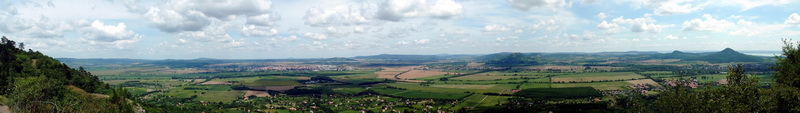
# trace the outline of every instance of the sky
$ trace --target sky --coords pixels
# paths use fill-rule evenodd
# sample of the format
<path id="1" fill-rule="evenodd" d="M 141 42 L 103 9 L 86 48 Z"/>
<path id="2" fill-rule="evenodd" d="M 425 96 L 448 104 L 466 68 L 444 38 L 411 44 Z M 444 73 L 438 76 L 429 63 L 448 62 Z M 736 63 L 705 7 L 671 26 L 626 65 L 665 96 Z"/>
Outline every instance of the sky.
<path id="1" fill-rule="evenodd" d="M 125 58 L 148 59 L 183 59 L 206 58 L 234 59 L 310 58 L 346 57 L 383 54 L 487 54 L 501 52 L 581 52 L 630 51 L 721 50 L 728 47 L 737 50 L 779 50 L 783 44 L 782 39 L 800 40 L 800 8 L 800 1 L 792 0 L 274 0 L 179 0 L 157 1 L 135 0 L 1 0 L 0 5 L 0 35 L 25 44 L 25 48 L 60 58 Z"/>

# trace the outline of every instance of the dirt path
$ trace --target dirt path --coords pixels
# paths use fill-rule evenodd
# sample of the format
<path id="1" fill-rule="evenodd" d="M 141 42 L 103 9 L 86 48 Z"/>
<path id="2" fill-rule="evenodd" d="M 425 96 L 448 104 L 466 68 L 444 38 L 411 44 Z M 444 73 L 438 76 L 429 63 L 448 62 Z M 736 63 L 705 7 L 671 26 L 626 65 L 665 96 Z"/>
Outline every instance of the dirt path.
<path id="1" fill-rule="evenodd" d="M 488 96 L 489 95 L 485 96 L 482 100 L 477 103 L 475 104 L 477 105 L 472 106 L 473 108 L 481 104 Z"/>
<path id="2" fill-rule="evenodd" d="M 0 105 L 0 113 L 10 113 L 8 106 L 2 105 Z"/>
<path id="3" fill-rule="evenodd" d="M 403 91 L 391 94 L 389 95 L 395 95 L 406 92 L 410 91 L 411 90 L 407 90 Z"/>

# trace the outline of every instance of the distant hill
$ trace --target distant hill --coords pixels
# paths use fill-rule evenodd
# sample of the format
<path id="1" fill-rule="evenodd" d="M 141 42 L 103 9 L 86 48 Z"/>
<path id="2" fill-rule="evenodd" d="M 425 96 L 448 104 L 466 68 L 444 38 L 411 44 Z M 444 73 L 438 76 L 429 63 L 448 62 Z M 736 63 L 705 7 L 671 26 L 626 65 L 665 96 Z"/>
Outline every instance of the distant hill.
<path id="1" fill-rule="evenodd" d="M 379 60 L 388 61 L 407 62 L 430 62 L 437 61 L 441 59 L 439 56 L 433 55 L 405 55 L 387 54 L 379 54 L 381 55 L 363 56 L 357 56 L 353 58 L 360 59 L 368 59 Z"/>
<path id="2" fill-rule="evenodd" d="M 702 55 L 700 55 L 695 53 L 688 53 L 676 50 L 672 52 L 664 54 L 654 55 L 655 58 L 666 59 L 688 59 L 697 57 Z"/>
<path id="3" fill-rule="evenodd" d="M 740 62 L 760 62 L 765 60 L 766 59 L 760 57 L 749 55 L 744 54 L 736 51 L 730 48 L 725 48 L 725 49 L 719 52 L 709 54 L 709 55 L 700 56 L 692 58 L 687 58 L 684 60 L 692 60 L 707 61 L 711 63 L 719 63 Z"/>
<path id="4" fill-rule="evenodd" d="M 522 54 L 524 53 L 513 53 L 509 54 L 504 57 L 499 58 L 487 61 L 486 64 L 488 65 L 502 67 L 507 67 L 526 66 L 537 65 L 538 63 L 533 57 L 533 56 Z"/>
<path id="5" fill-rule="evenodd" d="M 626 52 L 601 52 L 596 54 L 601 55 L 612 55 L 616 56 L 623 55 L 646 55 L 659 54 L 658 52 L 652 51 L 628 51 Z"/>

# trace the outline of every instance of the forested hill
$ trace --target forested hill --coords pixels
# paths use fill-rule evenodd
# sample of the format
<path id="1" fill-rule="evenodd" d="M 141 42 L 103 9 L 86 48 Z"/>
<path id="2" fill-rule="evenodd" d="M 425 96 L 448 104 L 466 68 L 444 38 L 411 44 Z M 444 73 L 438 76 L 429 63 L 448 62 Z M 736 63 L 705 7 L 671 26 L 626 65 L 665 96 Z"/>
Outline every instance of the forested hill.
<path id="1" fill-rule="evenodd" d="M 725 49 L 719 52 L 713 53 L 708 55 L 691 58 L 687 58 L 686 60 L 694 60 L 707 61 L 713 63 L 719 63 L 740 62 L 760 62 L 765 60 L 766 59 L 755 56 L 747 55 L 736 51 L 730 48 L 725 48 Z"/>
<path id="2" fill-rule="evenodd" d="M 111 87 L 107 84 L 102 82 L 98 78 L 82 68 L 76 69 L 71 68 L 55 59 L 33 50 L 29 49 L 25 50 L 24 43 L 18 43 L 3 37 L 0 46 L 0 100 L 0 104 L 8 106 L 12 112 L 79 112 L 134 112 L 133 106 L 135 102 L 131 101 L 129 94 L 124 90 Z"/>

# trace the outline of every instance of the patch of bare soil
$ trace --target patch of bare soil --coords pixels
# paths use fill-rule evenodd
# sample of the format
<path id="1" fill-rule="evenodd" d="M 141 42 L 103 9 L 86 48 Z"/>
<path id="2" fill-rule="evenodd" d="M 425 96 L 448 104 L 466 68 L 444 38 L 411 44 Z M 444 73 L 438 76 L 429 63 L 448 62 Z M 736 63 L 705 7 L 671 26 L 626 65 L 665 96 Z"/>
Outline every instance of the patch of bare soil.
<path id="1" fill-rule="evenodd" d="M 222 81 L 208 81 L 200 84 L 203 85 L 230 85 L 233 84 L 228 82 Z"/>
<path id="2" fill-rule="evenodd" d="M 244 96 L 247 97 L 251 95 L 258 97 L 270 97 L 270 94 L 268 92 L 264 91 L 259 91 L 250 90 L 246 91 L 246 92 Z"/>
<path id="3" fill-rule="evenodd" d="M 265 90 L 272 90 L 281 92 L 291 89 L 292 89 L 296 86 L 252 86 L 254 87 L 249 87 L 250 89 Z"/>
<path id="4" fill-rule="evenodd" d="M 419 78 L 431 76 L 447 74 L 444 72 L 442 72 L 438 70 L 412 70 L 410 71 L 409 71 L 400 75 L 398 75 L 398 78 L 403 79 L 408 79 Z"/>

